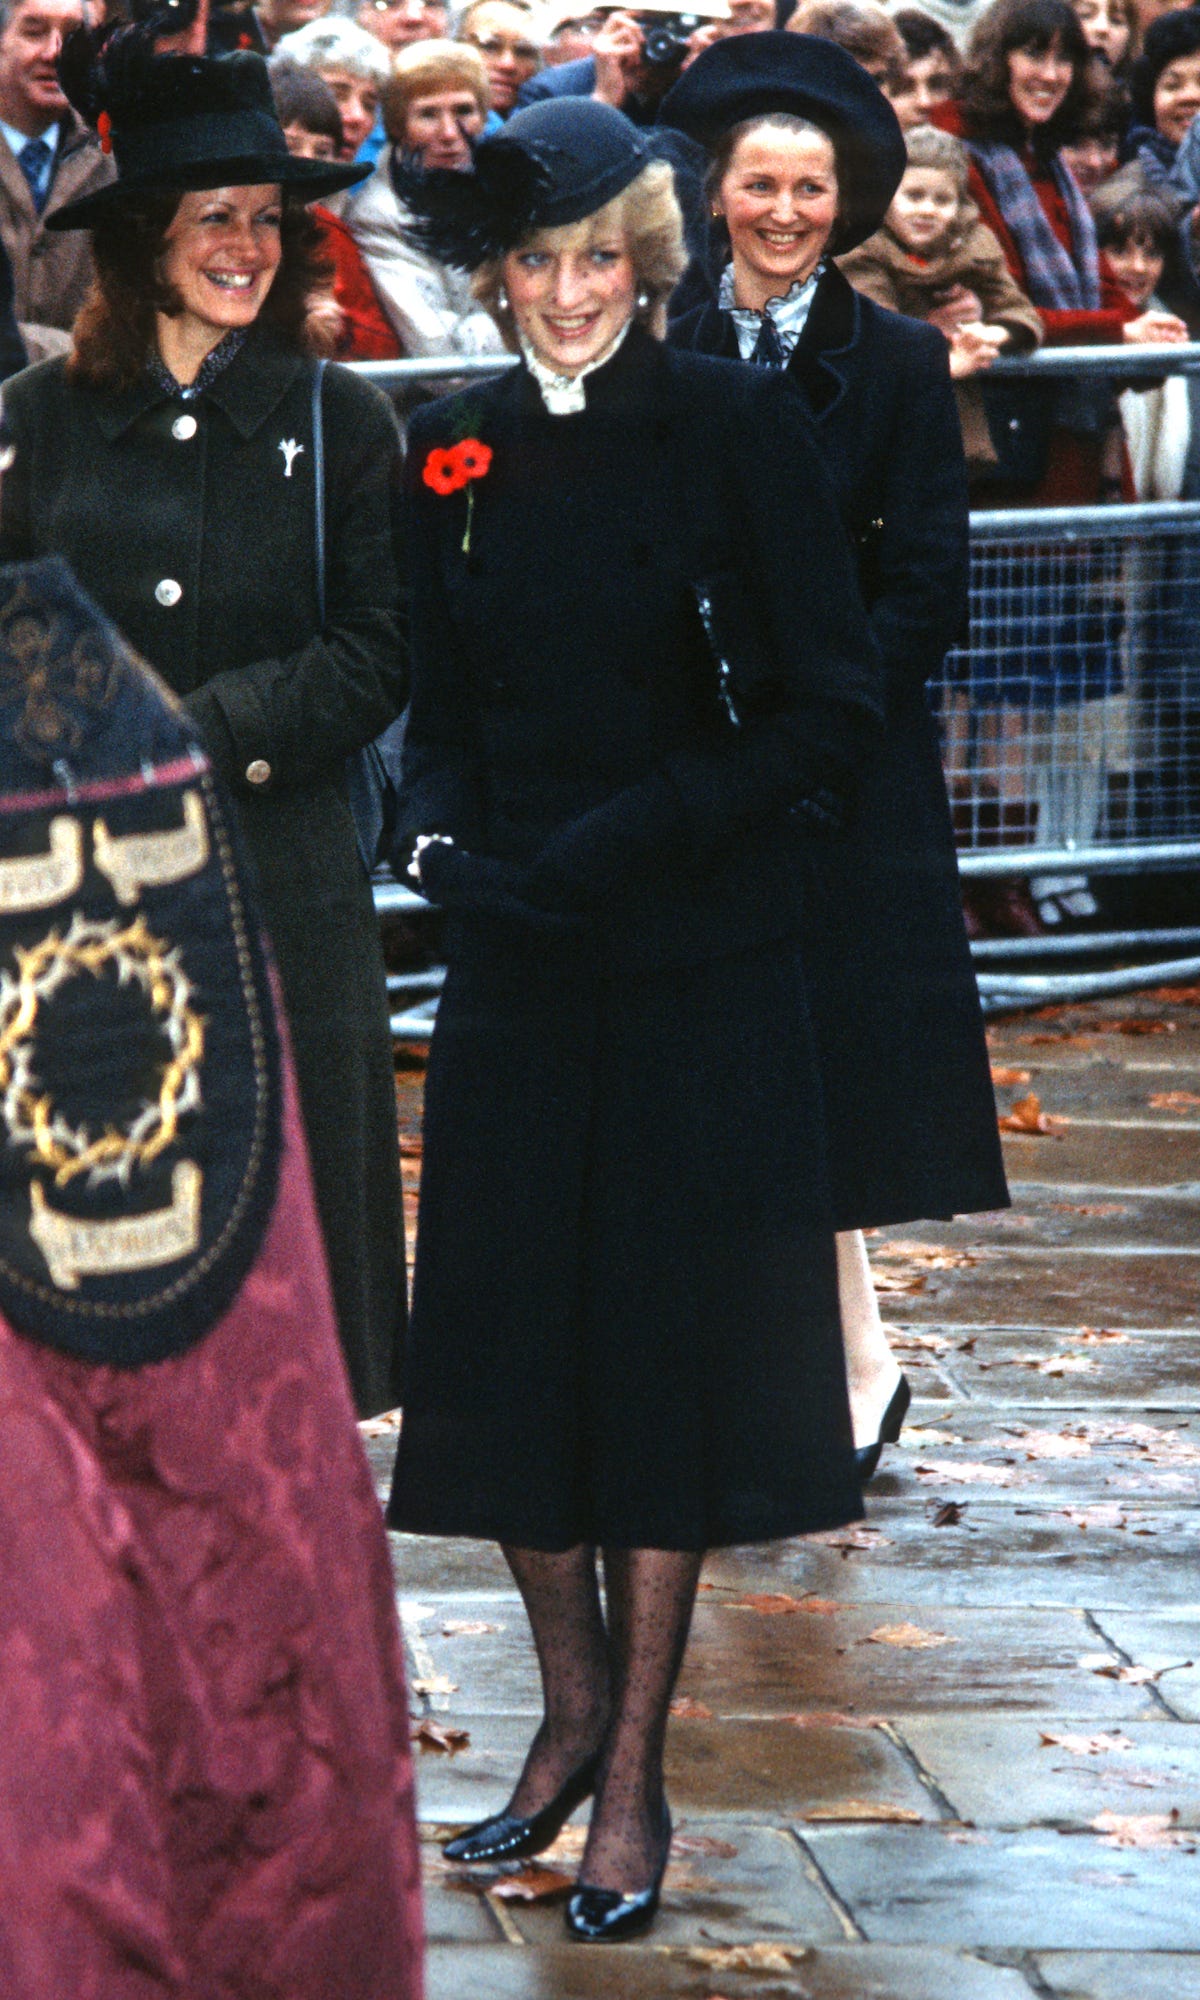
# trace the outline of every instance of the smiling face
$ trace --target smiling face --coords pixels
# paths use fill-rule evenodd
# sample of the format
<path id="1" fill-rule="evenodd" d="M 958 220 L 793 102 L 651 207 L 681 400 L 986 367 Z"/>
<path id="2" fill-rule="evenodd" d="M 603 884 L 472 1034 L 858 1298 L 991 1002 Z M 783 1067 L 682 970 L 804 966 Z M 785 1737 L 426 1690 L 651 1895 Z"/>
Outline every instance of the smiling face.
<path id="1" fill-rule="evenodd" d="M 1105 254 L 1119 285 L 1138 312 L 1146 309 L 1161 280 L 1164 264 L 1163 252 L 1147 237 L 1135 234 L 1119 245 L 1110 244 L 1105 247 Z"/>
<path id="2" fill-rule="evenodd" d="M 412 98 L 406 109 L 402 143 L 404 150 L 414 156 L 423 168 L 457 171 L 469 169 L 471 162 L 471 142 L 483 130 L 484 114 L 472 91 L 454 88 Z"/>
<path id="3" fill-rule="evenodd" d="M 281 191 L 277 183 L 184 193 L 166 236 L 160 274 L 181 300 L 182 312 L 174 317 L 175 329 L 194 345 L 214 346 L 228 331 L 253 325 L 270 290 L 281 261 Z"/>
<path id="4" fill-rule="evenodd" d="M 732 247 L 735 295 L 738 305 L 761 311 L 770 298 L 784 296 L 795 282 L 809 278 L 823 255 L 838 215 L 838 187 L 832 141 L 813 129 L 793 131 L 766 125 L 753 127 L 738 140 L 718 187 L 714 208 L 726 220 Z"/>
<path id="5" fill-rule="evenodd" d="M 1049 123 L 1061 107 L 1071 87 L 1074 76 L 1073 64 L 1056 36 L 1043 51 L 1027 48 L 1011 49 L 1008 55 L 1009 94 L 1015 113 L 1028 130 Z"/>
<path id="6" fill-rule="evenodd" d="M 887 215 L 888 227 L 905 248 L 919 256 L 929 257 L 942 249 L 950 240 L 959 218 L 961 205 L 958 185 L 953 174 L 946 170 L 927 166 L 910 166 L 905 173 Z"/>
<path id="7" fill-rule="evenodd" d="M 1171 144 L 1179 145 L 1193 119 L 1200 110 L 1200 52 L 1178 57 L 1163 68 L 1155 85 L 1153 103 L 1156 128 Z"/>
<path id="8" fill-rule="evenodd" d="M 620 225 L 600 217 L 565 228 L 540 232 L 526 245 L 507 254 L 503 264 L 503 281 L 518 332 L 543 364 L 559 374 L 574 375 L 598 359 L 612 345 L 634 314 L 638 283 L 633 260 Z"/>

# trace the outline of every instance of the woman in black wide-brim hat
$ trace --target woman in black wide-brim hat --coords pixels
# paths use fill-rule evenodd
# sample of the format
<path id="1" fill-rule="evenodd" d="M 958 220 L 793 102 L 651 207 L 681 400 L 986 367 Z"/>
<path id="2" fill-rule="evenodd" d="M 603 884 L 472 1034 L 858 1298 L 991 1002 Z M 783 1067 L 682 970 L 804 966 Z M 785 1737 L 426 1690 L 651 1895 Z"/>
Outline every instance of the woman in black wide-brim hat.
<path id="1" fill-rule="evenodd" d="M 845 839 L 807 855 L 804 939 L 827 1112 L 848 1375 L 861 1469 L 868 1477 L 902 1422 L 909 1394 L 880 1325 L 861 1229 L 1008 1205 L 981 1017 L 964 929 L 949 806 L 925 684 L 966 629 L 968 562 L 966 477 L 945 339 L 935 330 L 882 309 L 852 289 L 832 260 L 878 228 L 906 164 L 896 115 L 869 75 L 840 47 L 805 35 L 771 32 L 728 40 L 704 52 L 671 90 L 660 115 L 710 149 L 712 293 L 676 313 L 669 338 L 682 349 L 752 362 L 777 372 L 810 414 L 856 555 L 859 587 L 886 676 L 887 729 L 869 753 Z"/>
<path id="2" fill-rule="evenodd" d="M 781 382 L 664 346 L 665 303 L 686 261 L 671 173 L 621 113 L 585 100 L 531 106 L 477 150 L 475 174 L 416 177 L 404 191 L 437 254 L 466 269 L 525 364 L 499 381 L 428 407 L 413 420 L 409 477 L 415 682 L 406 744 L 406 823 L 422 831 L 413 865 L 423 889 L 451 914 L 449 969 L 430 1057 L 417 1269 L 402 1432 L 389 1515 L 394 1527 L 499 1540 L 527 1605 L 543 1677 L 546 1713 L 506 1809 L 449 1844 L 451 1859 L 481 1861 L 540 1852 L 584 1796 L 596 1794 L 569 1930 L 581 1940 L 626 1937 L 652 1918 L 671 1833 L 661 1780 L 664 1734 L 705 1548 L 825 1529 L 861 1515 L 843 1372 L 820 1086 L 808 1025 L 807 962 L 798 947 L 806 853 L 837 835 L 856 766 L 880 727 L 880 679 L 836 507 L 806 415 Z"/>
<path id="3" fill-rule="evenodd" d="M 150 28 L 121 31 L 99 52 L 86 37 L 67 45 L 63 84 L 115 157 L 116 183 L 55 214 L 52 227 L 91 229 L 97 274 L 67 357 L 31 369 L 5 386 L 3 416 L 17 455 L 0 500 L 0 539 L 6 559 L 58 554 L 186 704 L 232 793 L 252 849 L 287 1008 L 343 1347 L 361 1415 L 394 1405 L 404 1298 L 403 1238 L 385 979 L 373 906 L 348 804 L 345 759 L 394 720 L 406 692 L 392 519 L 400 450 L 390 407 L 378 391 L 336 366 L 317 376 L 310 303 L 321 274 L 305 202 L 360 178 L 363 171 L 289 156 L 260 57 L 154 55 Z"/>

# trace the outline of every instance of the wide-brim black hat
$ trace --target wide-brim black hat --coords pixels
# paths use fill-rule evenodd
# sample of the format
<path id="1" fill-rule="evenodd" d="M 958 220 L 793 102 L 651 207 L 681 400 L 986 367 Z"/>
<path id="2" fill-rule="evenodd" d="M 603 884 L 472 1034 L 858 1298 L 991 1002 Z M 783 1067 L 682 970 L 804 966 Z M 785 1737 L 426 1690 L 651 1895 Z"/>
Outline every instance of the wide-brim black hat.
<path id="1" fill-rule="evenodd" d="M 118 31 L 101 50 L 86 36 L 70 38 L 59 70 L 66 95 L 98 133 L 117 168 L 117 180 L 45 217 L 47 229 L 85 229 L 121 209 L 130 194 L 272 183 L 295 190 L 309 201 L 356 184 L 370 174 L 371 168 L 295 158 L 289 152 L 272 100 L 266 64 L 259 55 L 247 51 L 219 57 L 155 54 L 139 28 Z"/>
<path id="2" fill-rule="evenodd" d="M 786 113 L 808 119 L 828 134 L 838 155 L 841 216 L 835 246 L 839 252 L 855 247 L 880 226 L 906 168 L 903 132 L 891 104 L 868 73 L 845 49 L 821 38 L 784 31 L 766 31 L 724 39 L 703 51 L 668 92 L 658 112 L 659 122 L 679 129 L 711 150 L 730 129 L 748 120 L 774 113 Z"/>
<path id="3" fill-rule="evenodd" d="M 587 97 L 543 100 L 516 113 L 496 136 L 479 143 L 470 172 L 427 171 L 401 163 L 395 168 L 396 189 L 413 214 L 410 233 L 441 261 L 467 271 L 504 254 L 540 229 L 569 225 L 598 211 L 630 185 L 654 157 L 643 135 L 621 111 Z"/>

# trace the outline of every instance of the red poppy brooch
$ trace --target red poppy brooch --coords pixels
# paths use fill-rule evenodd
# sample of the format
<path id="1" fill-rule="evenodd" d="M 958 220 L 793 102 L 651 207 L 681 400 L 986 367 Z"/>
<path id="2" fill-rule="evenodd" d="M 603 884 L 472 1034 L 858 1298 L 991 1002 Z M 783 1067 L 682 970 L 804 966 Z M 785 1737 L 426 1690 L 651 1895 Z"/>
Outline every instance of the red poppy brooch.
<path id="1" fill-rule="evenodd" d="M 474 483 L 487 475 L 493 456 L 491 448 L 477 439 L 469 438 L 447 448 L 434 448 L 427 456 L 422 473 L 423 482 L 440 496 L 447 496 L 468 487 L 467 520 L 461 547 L 464 554 L 469 552 L 474 505 Z"/>

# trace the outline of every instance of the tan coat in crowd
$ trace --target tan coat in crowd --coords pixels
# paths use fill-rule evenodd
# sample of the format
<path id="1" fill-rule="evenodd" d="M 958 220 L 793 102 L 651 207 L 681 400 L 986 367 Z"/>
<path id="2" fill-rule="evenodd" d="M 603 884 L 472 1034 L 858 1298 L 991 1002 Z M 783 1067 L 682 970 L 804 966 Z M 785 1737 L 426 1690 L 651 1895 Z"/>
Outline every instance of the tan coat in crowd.
<path id="1" fill-rule="evenodd" d="M 4 137 L 0 134 L 0 234 L 13 268 L 15 313 L 31 362 L 66 350 L 66 337 L 85 298 L 93 271 L 88 231 L 47 231 L 46 219 L 75 199 L 110 182 L 116 173 L 111 159 L 103 154 L 94 136 L 72 110 L 63 113 L 49 196 L 41 216 L 37 213 L 26 178 Z"/>
<path id="2" fill-rule="evenodd" d="M 1010 275 L 999 240 L 973 211 L 947 249 L 926 260 L 907 251 L 885 225 L 859 247 L 836 260 L 853 287 L 877 303 L 914 319 L 925 320 L 951 287 L 962 286 L 975 292 L 981 300 L 983 324 L 1003 326 L 1010 334 L 1008 352 L 1026 352 L 1040 345 L 1044 336 L 1043 320 Z M 954 383 L 968 467 L 983 467 L 996 462 L 977 377 Z"/>

